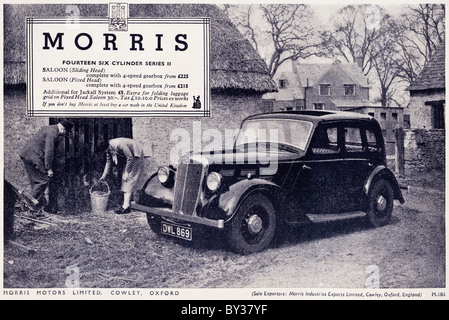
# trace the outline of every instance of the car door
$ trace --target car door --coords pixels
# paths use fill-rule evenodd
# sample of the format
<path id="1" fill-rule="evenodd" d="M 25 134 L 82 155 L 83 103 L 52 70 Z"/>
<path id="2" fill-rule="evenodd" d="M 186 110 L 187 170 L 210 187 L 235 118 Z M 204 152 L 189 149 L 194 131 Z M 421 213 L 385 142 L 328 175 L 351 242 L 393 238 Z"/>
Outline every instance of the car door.
<path id="1" fill-rule="evenodd" d="M 341 183 L 342 168 L 344 161 L 342 151 L 342 129 L 338 123 L 321 123 L 317 127 L 311 140 L 309 148 L 304 159 L 298 183 L 298 188 L 297 192 L 299 196 L 301 208 L 307 213 L 316 213 L 320 214 L 327 213 L 336 213 L 340 211 Z"/>
<path id="2" fill-rule="evenodd" d="M 370 158 L 370 154 L 366 131 L 366 128 L 363 122 L 348 122 L 343 125 L 344 137 L 344 146 L 343 150 L 344 160 L 344 168 L 345 173 L 342 177 L 343 187 L 344 192 L 342 195 L 343 205 L 344 211 L 354 211 L 358 209 L 362 199 L 363 189 L 364 184 L 374 165 Z M 369 139 L 373 139 L 370 135 Z"/>

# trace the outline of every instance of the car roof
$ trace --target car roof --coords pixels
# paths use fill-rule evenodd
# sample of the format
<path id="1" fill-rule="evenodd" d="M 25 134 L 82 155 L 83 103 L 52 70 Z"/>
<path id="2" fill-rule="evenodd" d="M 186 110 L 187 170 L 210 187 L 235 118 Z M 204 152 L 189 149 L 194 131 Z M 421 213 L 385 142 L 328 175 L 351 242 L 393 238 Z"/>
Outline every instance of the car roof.
<path id="1" fill-rule="evenodd" d="M 372 120 L 373 118 L 369 115 L 352 112 L 343 111 L 327 110 L 302 110 L 300 111 L 287 111 L 266 113 L 249 116 L 244 120 L 269 119 L 286 119 L 307 120 L 315 123 L 323 121 L 346 120 Z"/>

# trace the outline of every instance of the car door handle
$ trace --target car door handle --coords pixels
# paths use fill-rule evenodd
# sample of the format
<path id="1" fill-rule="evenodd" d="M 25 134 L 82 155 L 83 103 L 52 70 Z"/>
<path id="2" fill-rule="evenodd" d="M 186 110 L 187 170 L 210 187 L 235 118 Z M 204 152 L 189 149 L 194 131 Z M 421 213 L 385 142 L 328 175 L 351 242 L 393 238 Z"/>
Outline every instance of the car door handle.
<path id="1" fill-rule="evenodd" d="M 311 170 L 311 167 L 308 166 L 304 164 L 302 167 L 304 170 Z"/>

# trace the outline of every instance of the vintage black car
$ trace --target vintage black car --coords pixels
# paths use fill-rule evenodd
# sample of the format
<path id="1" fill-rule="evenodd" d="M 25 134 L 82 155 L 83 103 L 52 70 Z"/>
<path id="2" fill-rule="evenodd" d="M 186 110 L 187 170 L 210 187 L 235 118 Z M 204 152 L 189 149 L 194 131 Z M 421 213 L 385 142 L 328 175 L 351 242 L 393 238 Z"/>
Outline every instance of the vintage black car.
<path id="1" fill-rule="evenodd" d="M 131 206 L 147 213 L 148 223 L 154 232 L 187 240 L 202 236 L 199 228 L 204 226 L 222 229 L 229 247 L 237 253 L 248 254 L 263 250 L 269 246 L 276 233 L 284 223 L 295 225 L 363 217 L 374 226 L 383 226 L 389 222 L 392 214 L 394 200 L 405 201 L 393 172 L 387 168 L 385 144 L 379 124 L 373 117 L 350 112 L 324 111 L 305 111 L 271 113 L 251 116 L 243 121 L 233 148 L 213 152 L 190 154 L 181 158 L 177 167 L 170 166 L 162 167 L 149 179 L 141 190 L 139 200 Z"/>

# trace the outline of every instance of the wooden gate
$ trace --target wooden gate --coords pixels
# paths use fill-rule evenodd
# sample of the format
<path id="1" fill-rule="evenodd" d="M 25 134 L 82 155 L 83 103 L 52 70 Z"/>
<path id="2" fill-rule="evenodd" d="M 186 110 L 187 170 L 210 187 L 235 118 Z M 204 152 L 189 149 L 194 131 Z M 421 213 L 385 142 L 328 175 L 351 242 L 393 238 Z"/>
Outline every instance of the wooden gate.
<path id="1" fill-rule="evenodd" d="M 132 118 L 70 118 L 74 125 L 71 133 L 65 136 L 63 143 L 60 143 L 58 153 L 55 176 L 55 186 L 58 205 L 60 210 L 73 213 L 90 211 L 90 196 L 89 191 L 94 181 L 100 177 L 103 171 L 105 163 L 105 156 L 100 147 L 110 139 L 118 137 L 125 137 L 132 138 Z M 51 117 L 50 124 L 57 124 L 57 119 Z M 117 185 L 112 185 L 110 189 L 117 189 Z"/>

